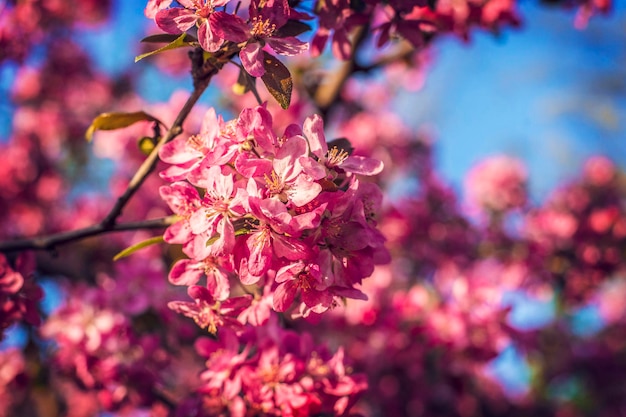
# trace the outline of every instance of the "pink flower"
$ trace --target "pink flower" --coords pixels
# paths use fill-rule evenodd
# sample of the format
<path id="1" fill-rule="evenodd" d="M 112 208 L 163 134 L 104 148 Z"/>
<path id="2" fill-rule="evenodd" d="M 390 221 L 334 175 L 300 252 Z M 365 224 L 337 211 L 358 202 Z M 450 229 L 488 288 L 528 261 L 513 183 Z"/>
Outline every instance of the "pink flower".
<path id="1" fill-rule="evenodd" d="M 254 283 L 271 268 L 274 257 L 283 258 L 291 261 L 305 258 L 309 252 L 308 246 L 303 242 L 297 239 L 300 233 L 297 227 L 298 223 L 298 217 L 311 217 L 306 215 L 292 217 L 288 212 L 284 204 L 279 201 L 272 199 L 261 200 L 257 198 L 250 198 L 252 214 L 258 219 L 258 225 L 254 225 L 247 238 L 244 252 L 235 253 L 244 263 L 251 281 L 246 280 L 242 275 L 242 282 L 247 285 Z M 317 218 L 319 220 L 319 213 L 315 213 Z"/>
<path id="2" fill-rule="evenodd" d="M 376 187 L 362 187 L 360 181 L 354 181 L 346 192 L 337 196 L 332 193 L 328 203 L 329 216 L 324 218 L 321 225 L 320 240 L 325 249 L 320 257 L 329 259 L 325 263 L 327 269 L 334 272 L 328 274 L 335 277 L 335 285 L 350 288 L 355 284 L 361 283 L 362 279 L 371 275 L 376 264 L 384 264 L 390 261 L 390 254 L 384 247 L 385 238 L 375 227 L 375 223 L 371 220 L 372 210 L 366 206 L 376 207 L 380 192 Z"/>
<path id="3" fill-rule="evenodd" d="M 274 309 L 279 312 L 286 311 L 292 304 L 298 292 L 301 294 L 302 301 L 310 311 L 317 313 L 321 313 L 327 310 L 333 303 L 333 294 L 327 290 L 328 286 L 328 282 L 322 274 L 319 265 L 315 264 L 309 264 L 299 261 L 300 262 L 290 264 L 277 271 L 275 280 L 279 284 L 274 293 L 273 302 Z"/>
<path id="4" fill-rule="evenodd" d="M 169 281 L 175 285 L 196 285 L 203 275 L 207 277 L 206 287 L 214 298 L 219 301 L 227 299 L 230 293 L 230 286 L 228 276 L 230 269 L 230 259 L 209 257 L 201 261 L 197 261 L 190 259 L 182 259 L 176 262 L 169 273 Z"/>
<path id="5" fill-rule="evenodd" d="M 235 154 L 239 145 L 230 137 L 234 132 L 234 122 L 225 123 L 221 116 L 217 116 L 214 109 L 210 108 L 206 113 L 203 119 L 200 133 L 187 138 L 179 137 L 165 144 L 159 151 L 159 156 L 161 160 L 173 166 L 160 173 L 161 177 L 169 181 L 178 181 L 194 175 L 204 167 L 208 168 L 214 165 L 221 165 L 228 162 Z"/>
<path id="6" fill-rule="evenodd" d="M 186 244 L 193 239 L 193 235 L 189 221 L 190 217 L 195 213 L 201 205 L 201 199 L 196 189 L 186 182 L 176 182 L 169 186 L 163 186 L 159 188 L 160 195 L 174 213 L 182 217 L 182 220 L 175 223 L 167 228 L 164 235 L 165 241 L 169 243 Z"/>
<path id="7" fill-rule="evenodd" d="M 334 56 L 340 59 L 346 60 L 350 57 L 352 50 L 352 46 L 349 37 L 350 32 L 356 27 L 368 22 L 367 12 L 362 14 L 357 14 L 350 6 L 349 0 L 334 0 L 330 1 L 318 2 L 319 27 L 311 42 L 311 54 L 316 57 L 321 55 L 331 33 L 334 31 L 332 39 L 332 51 Z"/>
<path id="8" fill-rule="evenodd" d="M 420 8 L 428 6 L 426 1 L 410 2 L 391 2 L 387 9 L 381 14 L 385 16 L 393 16 L 377 28 L 381 32 L 377 44 L 380 47 L 386 44 L 392 36 L 400 35 L 409 42 L 416 48 L 422 48 L 425 42 L 424 39 L 426 33 L 431 34 L 437 31 L 437 26 L 432 22 L 421 18 Z"/>
<path id="9" fill-rule="evenodd" d="M 203 328 L 207 328 L 210 333 L 215 334 L 220 327 L 229 327 L 236 330 L 240 329 L 241 325 L 236 319 L 237 315 L 250 304 L 251 296 L 243 296 L 229 299 L 223 302 L 215 300 L 207 288 L 199 286 L 191 286 L 188 290 L 189 296 L 194 299 L 194 302 L 172 301 L 167 304 L 169 308 L 194 320 L 199 327 Z"/>
<path id="10" fill-rule="evenodd" d="M 269 285 L 265 285 L 263 295 L 255 294 L 253 301 L 248 308 L 247 308 L 239 315 L 238 320 L 243 324 L 248 323 L 253 326 L 261 326 L 268 322 L 270 318 L 272 306 L 273 293 L 272 293 Z"/>
<path id="11" fill-rule="evenodd" d="M 250 351 L 248 345 L 240 352 L 240 342 L 235 333 L 229 327 L 220 329 L 218 340 L 214 340 L 206 337 L 198 338 L 194 345 L 197 352 L 202 356 L 207 357 L 206 365 L 207 369 L 201 373 L 201 378 L 204 383 L 200 390 L 210 392 L 217 389 L 221 391 L 226 399 L 231 400 L 237 396 L 241 390 L 241 380 L 238 371 L 245 363 Z"/>
<path id="12" fill-rule="evenodd" d="M 250 21 L 249 38 L 239 54 L 243 66 L 249 74 L 255 77 L 262 77 L 265 73 L 263 48 L 267 45 L 278 54 L 289 56 L 297 55 L 308 49 L 308 44 L 292 36 L 284 37 L 280 36 L 278 32 L 289 21 L 290 9 L 287 0 L 253 0 L 250 5 Z"/>
<path id="13" fill-rule="evenodd" d="M 241 188 L 235 188 L 232 175 L 222 175 L 220 166 L 213 166 L 202 173 L 203 180 L 197 181 L 206 191 L 199 208 L 189 217 L 189 223 L 192 233 L 203 236 L 207 234 L 210 240 L 210 245 L 206 240 L 199 243 L 201 247 L 195 250 L 196 255 L 205 254 L 215 256 L 232 252 L 235 242 L 235 231 L 231 219 L 240 217 L 245 214 L 244 206 L 247 196 L 246 192 Z"/>
<path id="14" fill-rule="evenodd" d="M 593 156 L 586 161 L 583 168 L 584 174 L 591 184 L 598 186 L 606 186 L 616 177 L 616 168 L 613 162 L 608 158 L 604 156 Z"/>
<path id="15" fill-rule="evenodd" d="M 526 190 L 527 172 L 521 161 L 511 157 L 502 155 L 488 158 L 475 166 L 468 174 L 465 185 L 468 200 L 473 204 L 484 209 L 498 211 L 505 211 L 522 207 L 526 202 Z"/>
<path id="16" fill-rule="evenodd" d="M 225 6 L 230 0 L 179 0 L 183 8 L 178 7 L 158 10 L 155 16 L 155 21 L 159 27 L 167 33 L 176 34 L 186 32 L 194 26 L 198 25 L 198 40 L 202 48 L 209 52 L 217 52 L 225 40 L 240 42 L 246 39 L 244 30 L 245 22 L 237 16 L 221 11 L 214 11 L 218 7 Z"/>
<path id="17" fill-rule="evenodd" d="M 370 158 L 359 156 L 350 156 L 348 152 L 335 146 L 329 150 L 324 133 L 323 121 L 319 115 L 314 115 L 306 119 L 304 123 L 303 130 L 309 145 L 310 152 L 317 157 L 319 164 L 329 170 L 351 173 L 370 176 L 379 174 L 384 168 L 382 161 Z M 317 179 L 325 177 L 325 172 L 316 167 L 311 165 L 308 161 L 302 160 L 306 170 Z"/>
<path id="18" fill-rule="evenodd" d="M 23 320 L 32 325 L 38 325 L 40 321 L 39 313 L 37 307 L 38 302 L 43 298 L 43 292 L 40 287 L 36 284 L 31 276 L 34 265 L 34 256 L 24 251 L 17 259 L 15 263 L 15 269 L 11 266 L 4 255 L 0 253 L 0 340 L 4 329 L 16 321 Z"/>
<path id="19" fill-rule="evenodd" d="M 269 175 L 265 174 L 265 179 L 268 195 L 278 198 L 281 202 L 286 203 L 290 201 L 298 207 L 305 205 L 315 199 L 322 190 L 322 187 L 304 172 L 300 162 L 303 158 L 307 158 L 307 148 L 306 141 L 301 137 L 296 136 L 287 140 L 278 151 L 273 161 L 273 169 Z"/>

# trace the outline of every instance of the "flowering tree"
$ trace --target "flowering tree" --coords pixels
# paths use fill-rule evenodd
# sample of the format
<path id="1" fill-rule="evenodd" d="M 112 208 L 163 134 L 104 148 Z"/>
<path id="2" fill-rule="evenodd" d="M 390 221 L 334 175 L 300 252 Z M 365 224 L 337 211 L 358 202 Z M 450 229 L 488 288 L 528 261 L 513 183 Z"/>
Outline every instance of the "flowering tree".
<path id="1" fill-rule="evenodd" d="M 0 63 L 16 69 L 9 97 L 14 107 L 9 140 L 2 142 L 0 200 L 0 339 L 22 332 L 24 343 L 0 350 L 0 415 L 67 416 L 119 415 L 190 416 L 514 416 L 519 415 L 620 416 L 626 406 L 624 368 L 626 314 L 621 299 L 625 292 L 626 216 L 621 172 L 604 156 L 589 159 L 580 178 L 560 188 L 540 206 L 531 206 L 526 195 L 527 172 L 520 160 L 498 155 L 476 166 L 466 178 L 467 207 L 435 171 L 429 138 L 410 131 L 368 89 L 375 82 L 391 93 L 407 87 L 426 70 L 426 54 L 443 36 L 469 37 L 474 30 L 498 32 L 521 22 L 514 0 L 326 1 L 149 0 L 144 10 L 151 27 L 135 66 L 155 66 L 173 78 L 190 72 L 192 91 L 160 104 L 146 103 L 136 91 L 136 70 L 108 77 L 97 70 L 76 37 L 108 20 L 111 6 L 107 1 L 32 1 L 5 2 L 0 11 Z M 552 322 L 528 332 L 511 325 L 506 295 L 512 293 L 552 299 L 556 309 Z M 487 372 L 488 364 L 512 346 L 523 355 L 533 374 L 525 393 L 513 397 Z M 606 324 L 593 336 L 581 336 L 571 324 L 577 310 L 595 305 Z M 610 10 L 609 0 L 553 1 L 576 12 L 575 25 L 582 28 L 593 14 Z M 386 192 L 401 172 L 420 183 L 416 192 L 392 200 Z M 210 106 L 198 103 L 205 90 L 218 86 L 220 98 Z M 104 170 L 103 158 L 116 168 L 103 178 L 92 173 Z"/>

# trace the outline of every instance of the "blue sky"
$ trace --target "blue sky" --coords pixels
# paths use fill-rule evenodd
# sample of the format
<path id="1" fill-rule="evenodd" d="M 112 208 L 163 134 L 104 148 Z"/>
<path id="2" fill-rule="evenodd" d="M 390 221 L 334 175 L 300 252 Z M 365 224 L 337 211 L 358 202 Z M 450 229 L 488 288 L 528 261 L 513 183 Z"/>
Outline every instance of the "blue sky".
<path id="1" fill-rule="evenodd" d="M 593 154 L 607 154 L 622 166 L 626 166 L 626 143 L 623 139 L 626 116 L 626 42 L 626 7 L 622 2 L 610 17 L 599 16 L 592 19 L 588 28 L 582 31 L 573 28 L 573 13 L 523 3 L 524 26 L 518 30 L 507 30 L 499 39 L 484 33 L 476 34 L 469 45 L 452 38 L 444 39 L 437 45 L 434 63 L 423 91 L 403 94 L 398 101 L 398 110 L 406 121 L 416 127 L 425 124 L 434 125 L 437 133 L 437 152 L 438 168 L 456 185 L 462 184 L 462 178 L 473 164 L 488 155 L 504 153 L 523 159 L 529 167 L 531 191 L 535 200 L 540 200 L 561 180 L 574 177 L 587 157 Z"/>

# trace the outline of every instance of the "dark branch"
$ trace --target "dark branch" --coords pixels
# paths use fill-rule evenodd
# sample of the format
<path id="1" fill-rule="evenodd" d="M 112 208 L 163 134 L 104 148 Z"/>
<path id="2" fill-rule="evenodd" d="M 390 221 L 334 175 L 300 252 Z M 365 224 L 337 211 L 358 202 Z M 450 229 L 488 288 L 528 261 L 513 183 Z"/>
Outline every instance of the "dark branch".
<path id="1" fill-rule="evenodd" d="M 171 216 L 167 217 L 142 221 L 116 224 L 107 227 L 103 223 L 85 228 L 46 236 L 5 242 L 0 242 L 0 251 L 5 253 L 26 250 L 50 250 L 55 248 L 56 246 L 98 235 L 116 232 L 138 230 L 161 229 L 172 224 L 177 220 L 177 216 Z"/>

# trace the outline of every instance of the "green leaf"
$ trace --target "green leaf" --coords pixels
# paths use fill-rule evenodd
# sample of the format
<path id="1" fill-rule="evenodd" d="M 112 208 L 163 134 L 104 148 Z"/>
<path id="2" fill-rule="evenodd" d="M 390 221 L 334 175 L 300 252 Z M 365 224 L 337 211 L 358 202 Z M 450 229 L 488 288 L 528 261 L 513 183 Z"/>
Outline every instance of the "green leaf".
<path id="1" fill-rule="evenodd" d="M 145 43 L 171 43 L 177 40 L 181 36 L 172 34 L 163 33 L 161 34 L 157 34 L 148 36 L 142 39 L 140 42 Z M 185 34 L 184 42 L 197 42 L 197 39 L 191 35 Z"/>
<path id="2" fill-rule="evenodd" d="M 142 111 L 129 113 L 103 113 L 97 116 L 87 130 L 85 136 L 87 141 L 91 141 L 96 130 L 115 130 L 121 128 L 127 127 L 139 121 L 153 121 L 162 124 L 158 119 Z"/>
<path id="3" fill-rule="evenodd" d="M 182 47 L 191 46 L 193 42 L 188 40 L 189 39 L 187 34 L 183 33 L 177 38 L 173 41 L 166 45 L 160 48 L 150 52 L 142 54 L 136 57 L 135 58 L 135 63 L 145 58 L 165 51 L 174 49 Z"/>
<path id="4" fill-rule="evenodd" d="M 270 94 L 276 99 L 283 109 L 287 109 L 290 103 L 293 86 L 291 75 L 287 67 L 283 64 L 278 59 L 264 51 L 264 67 L 266 71 L 265 74 L 261 77 Z"/>
<path id="5" fill-rule="evenodd" d="M 163 236 L 155 236 L 131 246 L 123 250 L 114 256 L 113 259 L 115 261 L 128 256 L 141 249 L 151 245 L 164 242 Z"/>

